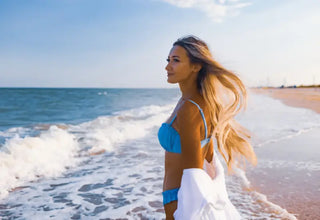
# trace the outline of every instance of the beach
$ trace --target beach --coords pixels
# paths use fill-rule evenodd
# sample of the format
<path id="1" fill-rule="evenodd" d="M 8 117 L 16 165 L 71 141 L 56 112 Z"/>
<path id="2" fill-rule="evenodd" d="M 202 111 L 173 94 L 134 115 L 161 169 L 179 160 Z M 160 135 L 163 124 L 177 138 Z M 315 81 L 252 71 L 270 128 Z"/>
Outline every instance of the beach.
<path id="1" fill-rule="evenodd" d="M 302 130 L 295 135 L 289 136 L 280 140 L 268 142 L 261 147 L 254 148 L 258 158 L 258 163 L 257 167 L 250 169 L 246 174 L 252 185 L 253 189 L 267 196 L 268 201 L 278 205 L 295 215 L 297 219 L 320 219 L 320 213 L 319 209 L 320 203 L 320 160 L 319 162 L 320 155 L 319 151 L 320 127 L 313 127 L 315 128 Z M 313 111 L 320 113 L 320 88 L 287 88 L 283 89 L 250 89 L 254 93 L 267 95 L 277 99 L 289 106 L 307 108 Z M 301 120 L 297 117 L 296 120 Z"/>
<path id="2" fill-rule="evenodd" d="M 170 115 L 181 95 L 179 89 L 30 89 L 26 88 L 16 89 L 0 89 L 0 105 L 2 109 L 0 131 L 0 219 L 7 219 L 165 219 L 162 201 L 162 188 L 164 173 L 164 151 L 157 138 L 157 133 L 160 126 Z M 230 199 L 244 219 L 256 220 L 267 219 L 320 219 L 316 209 L 319 205 L 319 169 L 317 140 L 320 134 L 320 115 L 310 109 L 286 105 L 281 101 L 268 95 L 255 93 L 250 90 L 247 110 L 237 115 L 236 119 L 239 123 L 253 132 L 252 143 L 258 157 L 258 165 L 236 175 L 226 175 L 226 184 Z"/>
<path id="3" fill-rule="evenodd" d="M 320 87 L 315 87 L 313 88 L 251 88 L 250 90 L 255 93 L 260 94 L 265 94 L 277 99 L 281 100 L 284 104 L 286 104 L 290 106 L 308 108 L 318 113 L 320 113 Z"/>

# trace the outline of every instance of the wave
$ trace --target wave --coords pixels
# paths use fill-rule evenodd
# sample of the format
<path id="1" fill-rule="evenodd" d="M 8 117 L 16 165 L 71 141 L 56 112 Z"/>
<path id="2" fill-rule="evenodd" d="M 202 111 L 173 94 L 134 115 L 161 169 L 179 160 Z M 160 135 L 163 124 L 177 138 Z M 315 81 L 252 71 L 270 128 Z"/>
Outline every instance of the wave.
<path id="1" fill-rule="evenodd" d="M 49 130 L 44 132 L 38 137 L 23 137 L 25 138 L 15 137 L 6 142 L 3 147 L 3 151 L 0 154 L 0 198 L 7 196 L 9 191 L 14 189 L 15 187 L 23 185 L 26 181 L 32 181 L 41 178 L 58 176 L 70 167 L 76 165 L 78 161 L 76 157 L 78 146 L 78 144 L 73 135 L 55 126 L 51 126 Z"/>
<path id="2" fill-rule="evenodd" d="M 141 107 L 124 111 L 114 112 L 113 115 L 101 116 L 91 121 L 75 125 L 65 124 L 39 124 L 35 125 L 31 128 L 24 128 L 18 127 L 9 129 L 1 133 L 1 136 L 8 138 L 0 149 L 0 199 L 6 197 L 10 191 L 14 190 L 30 181 L 35 181 L 41 178 L 55 177 L 60 176 L 68 169 L 77 165 L 87 157 L 105 152 L 113 152 L 119 145 L 131 140 L 145 137 L 154 127 L 159 125 L 167 116 L 167 112 L 173 108 L 173 104 L 161 106 L 153 105 Z M 32 137 L 30 134 L 37 135 Z"/>

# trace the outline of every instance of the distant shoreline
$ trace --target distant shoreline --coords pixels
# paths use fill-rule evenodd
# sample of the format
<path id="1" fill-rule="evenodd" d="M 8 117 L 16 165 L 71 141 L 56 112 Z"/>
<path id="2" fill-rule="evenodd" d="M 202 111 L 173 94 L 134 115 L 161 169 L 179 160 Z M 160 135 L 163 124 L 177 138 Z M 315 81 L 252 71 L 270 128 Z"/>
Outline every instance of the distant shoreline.
<path id="1" fill-rule="evenodd" d="M 279 99 L 285 104 L 290 106 L 297 107 L 307 108 L 312 110 L 320 114 L 320 85 L 316 86 L 302 87 L 290 88 L 292 87 L 276 88 L 272 87 L 250 88 L 250 91 L 255 92 L 253 93 L 268 95 L 274 98 Z"/>
<path id="2" fill-rule="evenodd" d="M 303 85 L 295 86 L 297 85 L 287 86 L 283 86 L 283 85 L 279 87 L 272 87 L 266 86 L 254 87 L 250 87 L 250 89 L 275 89 L 280 88 L 278 89 L 289 88 L 320 88 L 320 84 L 318 85 Z"/>

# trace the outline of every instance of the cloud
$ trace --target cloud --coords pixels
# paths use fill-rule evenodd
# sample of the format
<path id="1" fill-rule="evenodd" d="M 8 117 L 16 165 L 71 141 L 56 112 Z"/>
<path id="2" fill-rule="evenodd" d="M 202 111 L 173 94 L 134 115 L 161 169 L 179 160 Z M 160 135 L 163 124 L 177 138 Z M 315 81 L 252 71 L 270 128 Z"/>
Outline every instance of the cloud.
<path id="1" fill-rule="evenodd" d="M 215 22 L 222 22 L 225 17 L 230 16 L 237 16 L 240 12 L 241 9 L 248 6 L 252 4 L 253 3 L 247 2 L 243 2 L 240 0 L 161 0 L 163 1 L 178 7 L 185 8 L 193 8 L 204 12 L 211 19 Z"/>

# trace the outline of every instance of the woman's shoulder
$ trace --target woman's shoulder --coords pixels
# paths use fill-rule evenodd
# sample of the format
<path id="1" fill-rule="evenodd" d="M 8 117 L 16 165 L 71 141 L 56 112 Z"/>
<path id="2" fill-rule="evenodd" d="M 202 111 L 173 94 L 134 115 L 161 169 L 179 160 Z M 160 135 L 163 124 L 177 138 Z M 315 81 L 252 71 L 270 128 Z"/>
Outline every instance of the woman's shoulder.
<path id="1" fill-rule="evenodd" d="M 202 118 L 200 113 L 199 110 L 200 110 L 199 107 L 202 108 L 201 105 L 203 105 L 202 101 L 190 99 L 188 100 L 184 100 L 184 102 L 177 113 L 177 118 L 179 126 L 180 125 L 182 125 L 186 123 L 191 123 L 194 125 L 199 124 L 202 122 Z"/>
<path id="2" fill-rule="evenodd" d="M 200 109 L 203 110 L 207 107 L 206 106 L 204 98 L 201 96 L 194 96 L 184 100 L 184 103 L 182 107 L 186 108 L 185 109 L 185 111 L 199 111 Z"/>

